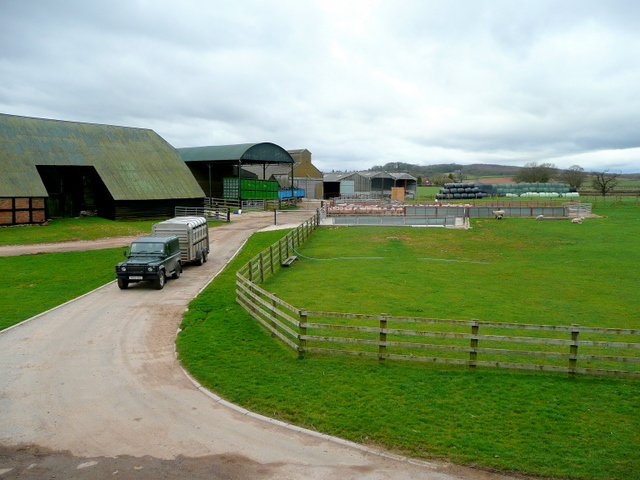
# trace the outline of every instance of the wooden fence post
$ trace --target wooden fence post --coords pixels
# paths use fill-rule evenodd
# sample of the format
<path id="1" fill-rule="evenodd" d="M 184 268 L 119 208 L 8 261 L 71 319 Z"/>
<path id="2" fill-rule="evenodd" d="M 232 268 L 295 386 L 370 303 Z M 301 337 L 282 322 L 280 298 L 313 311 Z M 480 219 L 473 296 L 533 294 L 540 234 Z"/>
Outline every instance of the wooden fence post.
<path id="1" fill-rule="evenodd" d="M 307 344 L 306 339 L 300 338 L 304 335 L 307 335 L 307 330 L 306 326 L 307 320 L 307 311 L 301 309 L 299 313 L 300 320 L 298 342 L 298 358 L 304 358 L 305 351 Z"/>
<path id="2" fill-rule="evenodd" d="M 470 344 L 471 350 L 469 356 L 469 370 L 476 370 L 476 366 L 477 354 L 476 348 L 478 347 L 478 338 L 471 338 Z M 479 325 L 476 320 L 472 327 L 472 332 L 471 332 L 473 336 L 477 336 L 479 332 Z"/>
<path id="3" fill-rule="evenodd" d="M 571 339 L 572 343 L 570 346 L 569 371 L 569 375 L 573 377 L 576 373 L 577 361 L 578 346 L 577 344 L 579 335 L 579 331 L 571 331 Z M 572 327 L 578 327 L 578 324 L 572 324 Z"/>
<path id="4" fill-rule="evenodd" d="M 274 273 L 275 275 L 275 268 L 274 264 L 275 262 L 274 253 L 274 249 L 273 244 L 269 247 L 270 253 L 270 266 L 272 276 Z"/>
<path id="5" fill-rule="evenodd" d="M 272 330 L 271 337 L 276 337 L 275 331 L 277 330 L 277 325 L 274 318 L 270 322 Z M 273 307 L 274 307 L 274 310 L 277 310 L 277 303 L 274 298 L 273 298 L 271 302 Z M 278 296 L 274 293 L 270 294 L 274 297 L 276 297 Z M 276 314 L 277 313 L 273 312 L 272 313 L 272 314 L 275 318 Z"/>
<path id="6" fill-rule="evenodd" d="M 387 347 L 381 343 L 387 341 L 387 335 L 385 331 L 388 326 L 387 314 L 382 313 L 380 317 L 380 325 L 379 342 L 380 340 L 379 349 L 379 355 L 378 357 L 379 363 L 385 363 L 386 359 L 385 356 L 387 352 Z"/>
<path id="7" fill-rule="evenodd" d="M 259 255 L 259 261 L 258 263 L 259 267 L 260 283 L 264 283 L 264 265 L 263 254 L 262 251 Z"/>

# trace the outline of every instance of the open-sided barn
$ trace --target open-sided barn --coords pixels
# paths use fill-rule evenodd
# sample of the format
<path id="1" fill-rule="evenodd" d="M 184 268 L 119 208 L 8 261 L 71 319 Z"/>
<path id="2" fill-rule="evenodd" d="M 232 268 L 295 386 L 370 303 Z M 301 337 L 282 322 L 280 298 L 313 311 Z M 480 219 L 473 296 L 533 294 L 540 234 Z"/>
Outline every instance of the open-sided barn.
<path id="1" fill-rule="evenodd" d="M 293 181 L 293 188 L 304 191 L 304 197 L 312 199 L 323 199 L 323 174 L 313 164 L 311 159 L 312 155 L 310 151 L 306 149 L 296 149 L 286 151 L 291 155 L 294 165 L 288 164 L 254 165 L 245 167 L 249 172 L 253 173 L 260 179 L 277 181 L 281 189 L 290 189 Z"/>
<path id="2" fill-rule="evenodd" d="M 175 206 L 203 206 L 204 193 L 175 149 L 152 130 L 146 129 L 42 119 L 0 114 L 0 224 L 41 223 L 48 218 L 76 216 L 83 210 L 93 211 L 99 216 L 111 219 L 172 216 Z"/>
<path id="3" fill-rule="evenodd" d="M 412 198 L 416 195 L 417 182 L 416 178 L 406 173 L 391 173 L 383 172 L 367 171 L 365 172 L 335 173 L 328 173 L 324 175 L 324 192 L 325 198 L 331 198 L 339 196 L 349 196 L 364 197 L 369 196 L 390 197 L 394 188 L 403 188 L 405 196 Z"/>
<path id="4" fill-rule="evenodd" d="M 242 185 L 241 179 L 252 178 L 264 178 L 249 170 L 248 167 L 253 166 L 263 170 L 272 165 L 285 166 L 290 169 L 294 162 L 290 154 L 283 148 L 275 144 L 267 142 L 252 143 L 216 146 L 209 146 L 178 148 L 178 152 L 208 197 L 215 198 L 224 198 L 224 179 L 235 178 L 239 180 L 235 185 Z M 241 187 L 234 198 L 244 199 L 257 197 L 244 195 Z"/>

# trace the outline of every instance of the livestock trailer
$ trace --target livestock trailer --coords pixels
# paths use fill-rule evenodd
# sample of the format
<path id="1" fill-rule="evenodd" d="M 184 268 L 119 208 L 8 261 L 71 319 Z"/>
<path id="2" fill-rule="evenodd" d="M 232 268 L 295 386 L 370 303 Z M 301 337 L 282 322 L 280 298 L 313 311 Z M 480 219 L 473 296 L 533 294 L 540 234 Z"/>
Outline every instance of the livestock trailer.
<path id="1" fill-rule="evenodd" d="M 176 235 L 179 239 L 182 263 L 191 262 L 195 262 L 201 265 L 206 262 L 209 252 L 209 241 L 208 226 L 206 218 L 193 216 L 186 216 L 182 217 L 177 217 L 161 222 L 154 224 L 152 228 L 154 234 Z"/>

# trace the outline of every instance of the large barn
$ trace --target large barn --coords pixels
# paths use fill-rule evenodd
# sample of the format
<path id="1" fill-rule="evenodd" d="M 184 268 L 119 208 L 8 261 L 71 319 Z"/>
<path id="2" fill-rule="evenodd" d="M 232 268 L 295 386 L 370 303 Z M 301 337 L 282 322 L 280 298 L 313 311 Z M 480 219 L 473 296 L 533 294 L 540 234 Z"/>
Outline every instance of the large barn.
<path id="1" fill-rule="evenodd" d="M 0 114 L 0 221 L 1 225 L 40 223 L 49 218 L 78 216 L 81 211 L 95 212 L 98 216 L 115 219 L 172 216 L 175 206 L 202 206 L 205 194 L 176 150 L 154 131 L 146 129 L 42 119 Z"/>

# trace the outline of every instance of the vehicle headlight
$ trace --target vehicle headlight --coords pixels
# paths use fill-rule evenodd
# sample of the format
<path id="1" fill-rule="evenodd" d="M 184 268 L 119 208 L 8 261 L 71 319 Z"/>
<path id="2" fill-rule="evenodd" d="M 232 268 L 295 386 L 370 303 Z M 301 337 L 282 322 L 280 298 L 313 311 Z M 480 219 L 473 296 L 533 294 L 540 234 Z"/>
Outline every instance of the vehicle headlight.
<path id="1" fill-rule="evenodd" d="M 147 268 L 148 272 L 150 272 L 154 271 L 154 267 L 150 266 Z"/>
<path id="2" fill-rule="evenodd" d="M 121 266 L 120 269 L 123 273 L 124 272 L 126 271 L 126 266 Z"/>

